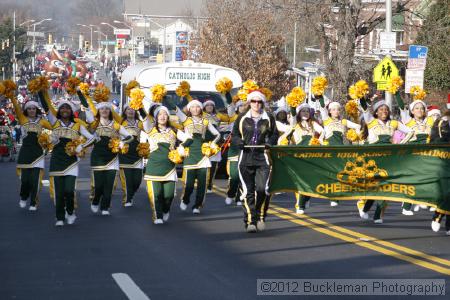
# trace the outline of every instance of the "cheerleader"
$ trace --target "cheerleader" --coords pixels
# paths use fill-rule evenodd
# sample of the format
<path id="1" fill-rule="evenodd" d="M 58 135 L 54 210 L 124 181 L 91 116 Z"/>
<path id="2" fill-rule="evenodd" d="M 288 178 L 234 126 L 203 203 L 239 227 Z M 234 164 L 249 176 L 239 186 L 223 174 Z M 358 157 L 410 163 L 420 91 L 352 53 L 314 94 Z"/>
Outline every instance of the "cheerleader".
<path id="1" fill-rule="evenodd" d="M 286 144 L 286 140 L 291 135 L 291 143 L 297 145 L 306 146 L 310 146 L 312 141 L 315 136 L 320 136 L 324 130 L 314 119 L 310 105 L 306 103 L 302 103 L 302 104 L 298 106 L 296 112 L 297 112 L 296 117 L 294 121 L 295 127 L 288 131 L 279 138 L 279 144 Z M 309 205 L 310 196 L 302 195 L 299 192 L 295 193 L 296 198 L 296 202 L 295 206 L 297 214 L 304 214 L 305 210 Z"/>
<path id="2" fill-rule="evenodd" d="M 144 179 L 146 179 L 148 195 L 152 210 L 152 217 L 154 224 L 162 224 L 169 220 L 171 205 L 174 198 L 177 176 L 175 163 L 169 159 L 169 152 L 175 149 L 175 145 L 178 137 L 181 141 L 186 141 L 186 136 L 180 129 L 175 134 L 175 129 L 171 126 L 169 121 L 170 115 L 169 110 L 163 106 L 158 106 L 154 112 L 154 126 L 148 133 L 148 140 L 150 147 L 150 152 L 145 171 Z M 183 147 L 179 147 L 178 151 L 181 157 L 185 155 Z"/>
<path id="3" fill-rule="evenodd" d="M 41 99 L 41 103 L 48 116 L 49 120 L 52 125 L 52 142 L 54 145 L 51 156 L 49 173 L 50 179 L 50 190 L 54 200 L 56 212 L 56 226 L 63 226 L 65 218 L 69 225 L 74 224 L 76 217 L 74 212 L 75 204 L 75 196 L 76 182 L 79 170 L 78 166 L 83 149 L 87 147 L 95 141 L 94 136 L 89 133 L 84 122 L 74 117 L 75 107 L 69 100 L 60 100 L 55 111 L 48 97 L 42 97 L 42 93 L 39 93 Z M 73 153 L 68 153 L 66 149 L 70 142 L 78 143 Z M 86 142 L 81 142 L 80 137 L 86 138 Z"/>
<path id="4" fill-rule="evenodd" d="M 198 100 L 192 100 L 187 105 L 188 117 L 177 109 L 177 114 L 185 129 L 185 133 L 189 135 L 190 139 L 184 143 L 189 147 L 189 156 L 184 159 L 183 166 L 183 173 L 184 189 L 180 209 L 185 211 L 190 201 L 190 197 L 193 192 L 195 181 L 197 181 L 197 188 L 196 199 L 192 209 L 193 214 L 199 214 L 200 210 L 203 206 L 206 192 L 207 183 L 209 176 L 209 171 L 211 164 L 208 157 L 202 153 L 202 145 L 206 140 L 206 134 L 208 131 L 215 137 L 211 142 L 215 145 L 220 138 L 220 134 L 214 126 L 202 114 L 203 104 Z"/>
<path id="5" fill-rule="evenodd" d="M 139 120 L 138 111 L 133 110 L 127 104 L 123 110 L 122 117 L 119 117 L 119 124 L 125 128 L 134 139 L 129 144 L 129 149 L 127 153 L 119 153 L 120 177 L 124 194 L 122 203 L 126 207 L 131 207 L 133 204 L 133 199 L 141 183 L 143 174 L 143 159 L 138 155 L 137 148 L 140 142 L 140 137 L 141 133 L 144 128 L 144 123 Z"/>
<path id="6" fill-rule="evenodd" d="M 242 188 L 242 192 L 241 199 L 244 200 L 244 220 L 246 231 L 250 233 L 265 230 L 265 219 L 269 206 L 270 198 L 268 194 L 268 185 L 270 177 L 270 163 L 265 148 L 270 145 L 276 145 L 278 137 L 278 131 L 276 127 L 275 118 L 264 110 L 264 106 L 267 98 L 259 91 L 253 91 L 247 95 L 247 101 L 250 102 L 250 108 L 246 113 L 239 115 L 234 125 L 232 135 L 232 144 L 235 144 L 241 151 L 239 158 L 238 165 L 239 175 Z"/>
<path id="7" fill-rule="evenodd" d="M 215 102 L 212 100 L 206 100 L 203 105 L 204 117 L 208 119 L 208 120 L 219 132 L 224 131 L 219 129 L 219 126 L 221 122 L 228 124 L 235 120 L 237 116 L 233 118 L 227 114 L 221 113 L 216 112 Z M 216 174 L 218 165 L 222 159 L 221 150 L 218 153 L 210 157 L 211 166 L 208 180 L 207 193 L 212 193 L 213 181 Z M 206 134 L 206 142 L 214 141 L 215 137 L 208 131 Z"/>
<path id="8" fill-rule="evenodd" d="M 93 188 L 93 197 L 91 205 L 91 209 L 93 213 L 98 213 L 100 204 L 101 215 L 110 215 L 109 210 L 113 190 L 117 171 L 119 170 L 119 160 L 117 152 L 122 150 L 125 146 L 133 140 L 133 136 L 121 125 L 113 119 L 111 103 L 107 102 L 99 102 L 94 113 L 96 120 L 90 126 L 91 130 L 98 136 L 98 140 L 94 145 L 91 155 L 91 167 L 92 169 L 91 180 Z M 113 144 L 116 139 L 121 139 L 118 146 Z"/>
<path id="9" fill-rule="evenodd" d="M 429 143 L 430 139 L 431 131 L 435 120 L 431 117 L 427 117 L 427 108 L 425 103 L 420 100 L 416 100 L 412 102 L 409 106 L 409 110 L 405 107 L 401 98 L 397 97 L 398 103 L 401 110 L 401 120 L 403 124 L 404 124 L 413 130 L 415 134 L 408 142 L 410 144 L 422 144 Z M 402 206 L 402 215 L 413 215 L 412 207 L 411 203 L 404 202 Z M 413 210 L 418 211 L 421 206 L 417 205 Z M 425 204 L 422 208 L 426 208 Z"/>
<path id="10" fill-rule="evenodd" d="M 364 111 L 363 116 L 368 129 L 368 135 L 367 140 L 368 144 L 391 144 L 395 129 L 398 130 L 406 134 L 405 138 L 399 143 L 403 144 L 409 141 L 414 134 L 414 131 L 402 123 L 395 120 L 391 120 L 389 107 L 384 100 L 380 100 L 373 105 L 373 116 L 367 108 L 368 107 L 363 107 Z M 383 218 L 384 212 L 387 206 L 387 202 L 383 201 L 377 201 L 377 205 L 374 216 L 374 223 L 379 224 L 383 223 Z M 375 201 L 373 200 L 366 200 L 363 207 L 359 212 L 362 219 L 369 219 L 368 212 Z"/>
<path id="11" fill-rule="evenodd" d="M 359 136 L 361 127 L 360 125 L 350 121 L 342 118 L 341 114 L 342 108 L 340 103 L 336 102 L 330 102 L 325 109 L 322 98 L 321 103 L 320 113 L 322 120 L 324 129 L 322 133 L 319 138 L 321 144 L 324 144 L 332 146 L 337 145 L 343 145 L 345 132 L 349 129 L 354 129 Z M 338 205 L 338 201 L 330 201 L 330 206 L 334 207 Z"/>
<path id="12" fill-rule="evenodd" d="M 29 211 L 37 211 L 38 199 L 38 195 L 41 187 L 41 183 L 44 173 L 45 151 L 38 141 L 39 136 L 43 133 L 43 129 L 51 130 L 52 126 L 47 120 L 43 119 L 41 109 L 38 103 L 34 101 L 30 101 L 26 102 L 22 110 L 16 98 L 11 97 L 18 121 L 21 126 L 22 136 L 22 145 L 19 151 L 17 163 L 17 172 L 21 180 L 19 205 L 22 209 L 26 207 L 28 197 L 30 200 Z"/>
<path id="13" fill-rule="evenodd" d="M 232 134 L 230 134 L 225 143 L 224 147 L 229 147 L 228 149 L 227 164 L 226 168 L 228 176 L 228 185 L 227 196 L 225 200 L 225 205 L 232 205 L 234 198 L 237 206 L 242 206 L 242 202 L 240 198 L 240 194 L 239 187 L 240 182 L 238 168 L 238 161 L 240 150 L 235 143 L 232 142 Z M 236 119 L 239 114 L 244 113 L 246 108 L 241 100 L 234 105 L 235 109 L 235 113 Z M 230 131 L 232 131 L 235 123 L 234 121 L 230 126 Z"/>

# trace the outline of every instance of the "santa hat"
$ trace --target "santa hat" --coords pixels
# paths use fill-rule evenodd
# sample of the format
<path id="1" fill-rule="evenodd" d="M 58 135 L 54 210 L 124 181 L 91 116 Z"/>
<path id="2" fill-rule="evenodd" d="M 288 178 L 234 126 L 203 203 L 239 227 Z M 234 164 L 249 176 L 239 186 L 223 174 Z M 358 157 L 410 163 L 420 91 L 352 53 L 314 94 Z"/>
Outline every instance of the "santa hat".
<path id="1" fill-rule="evenodd" d="M 341 104 L 339 102 L 333 101 L 334 102 L 330 102 L 327 106 L 328 111 L 329 110 L 333 108 L 333 107 L 337 108 L 341 108 Z"/>
<path id="2" fill-rule="evenodd" d="M 24 110 L 28 109 L 30 107 L 35 107 L 37 109 L 41 109 L 41 108 L 38 102 L 31 100 L 29 101 L 27 101 L 24 106 Z"/>
<path id="3" fill-rule="evenodd" d="M 187 108 L 188 111 L 194 106 L 196 105 L 200 107 L 202 109 L 203 109 L 203 105 L 199 100 L 193 99 L 195 100 L 192 100 L 188 103 Z"/>
<path id="4" fill-rule="evenodd" d="M 162 111 L 165 111 L 168 116 L 170 116 L 170 112 L 169 112 L 168 108 L 167 108 L 164 106 L 161 105 L 159 106 L 155 109 L 154 114 L 153 113 L 154 118 L 157 118 L 158 114 Z"/>
<path id="5" fill-rule="evenodd" d="M 450 110 L 450 92 L 448 95 L 448 99 L 447 104 L 446 106 L 448 107 L 446 108 Z"/>
<path id="6" fill-rule="evenodd" d="M 432 105 L 427 107 L 428 111 L 427 115 L 430 116 L 434 115 L 436 114 L 440 116 L 441 114 L 441 112 L 438 106 Z"/>
<path id="7" fill-rule="evenodd" d="M 260 100 L 264 103 L 266 102 L 266 98 L 264 94 L 259 91 L 251 91 L 247 96 L 247 101 L 256 100 L 256 99 Z"/>
<path id="8" fill-rule="evenodd" d="M 208 100 L 204 102 L 203 105 L 203 106 L 210 105 L 214 106 L 215 108 L 215 102 L 212 100 Z"/>
<path id="9" fill-rule="evenodd" d="M 307 103 L 305 102 L 303 103 L 296 108 L 296 113 L 298 114 L 302 109 L 306 108 L 310 110 L 311 110 L 311 106 Z"/>
<path id="10" fill-rule="evenodd" d="M 423 109 L 427 109 L 426 103 L 421 100 L 416 100 L 412 102 L 409 106 L 410 113 L 411 112 L 412 112 L 414 108 L 417 104 L 420 104 L 425 108 Z"/>
<path id="11" fill-rule="evenodd" d="M 59 110 L 61 106 L 65 104 L 69 106 L 74 114 L 77 110 L 75 104 L 71 101 L 64 99 L 62 99 L 58 101 L 57 106 L 57 110 Z"/>

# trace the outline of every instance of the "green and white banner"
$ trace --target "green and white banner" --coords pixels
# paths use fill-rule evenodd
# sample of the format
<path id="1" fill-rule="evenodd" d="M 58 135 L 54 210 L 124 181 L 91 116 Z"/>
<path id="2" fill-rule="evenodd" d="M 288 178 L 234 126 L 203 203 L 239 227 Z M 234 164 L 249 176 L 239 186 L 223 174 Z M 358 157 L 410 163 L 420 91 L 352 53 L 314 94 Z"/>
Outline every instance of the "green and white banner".
<path id="1" fill-rule="evenodd" d="M 272 162 L 272 177 L 269 192 L 291 191 L 314 197 L 338 200 L 358 200 L 362 199 L 381 200 L 404 202 L 434 206 L 441 213 L 450 214 L 450 145 L 378 145 L 356 146 L 310 147 L 298 146 L 278 146 L 269 148 Z"/>

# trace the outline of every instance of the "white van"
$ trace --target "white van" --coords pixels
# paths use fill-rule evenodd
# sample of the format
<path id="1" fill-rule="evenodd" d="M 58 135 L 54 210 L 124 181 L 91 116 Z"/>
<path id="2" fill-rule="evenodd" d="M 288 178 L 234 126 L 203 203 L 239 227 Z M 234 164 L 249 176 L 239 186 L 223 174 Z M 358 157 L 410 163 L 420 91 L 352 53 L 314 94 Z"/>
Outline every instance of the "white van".
<path id="1" fill-rule="evenodd" d="M 196 63 L 192 61 L 179 62 L 160 64 L 153 64 L 137 65 L 129 67 L 123 71 L 121 79 L 122 89 L 122 105 L 127 102 L 126 96 L 124 94 L 124 90 L 126 86 L 130 81 L 135 80 L 139 82 L 146 96 L 144 103 L 145 108 L 148 109 L 150 103 L 151 95 L 150 88 L 157 84 L 164 84 L 168 92 L 163 104 L 170 108 L 179 103 L 180 99 L 175 93 L 175 91 L 181 81 L 188 81 L 191 87 L 191 96 L 203 102 L 207 100 L 213 100 L 216 104 L 216 108 L 219 109 L 226 107 L 225 97 L 216 91 L 215 85 L 218 80 L 223 77 L 229 78 L 233 83 L 233 87 L 232 94 L 236 93 L 238 89 L 242 87 L 242 79 L 238 72 L 232 69 L 216 65 L 201 63 Z"/>

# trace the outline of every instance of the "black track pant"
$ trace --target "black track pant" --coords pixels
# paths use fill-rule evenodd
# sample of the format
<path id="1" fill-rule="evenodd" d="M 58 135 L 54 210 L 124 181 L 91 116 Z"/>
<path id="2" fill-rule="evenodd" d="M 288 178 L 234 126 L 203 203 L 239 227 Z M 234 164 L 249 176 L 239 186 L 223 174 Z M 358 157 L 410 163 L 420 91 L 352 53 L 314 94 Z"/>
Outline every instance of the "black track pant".
<path id="1" fill-rule="evenodd" d="M 259 221 L 264 221 L 269 206 L 270 198 L 266 193 L 268 187 L 270 172 L 269 166 L 251 166 L 239 165 L 239 173 L 242 189 L 242 198 L 244 202 L 243 206 L 244 210 L 244 222 L 247 226 L 251 224 L 255 225 Z"/>

